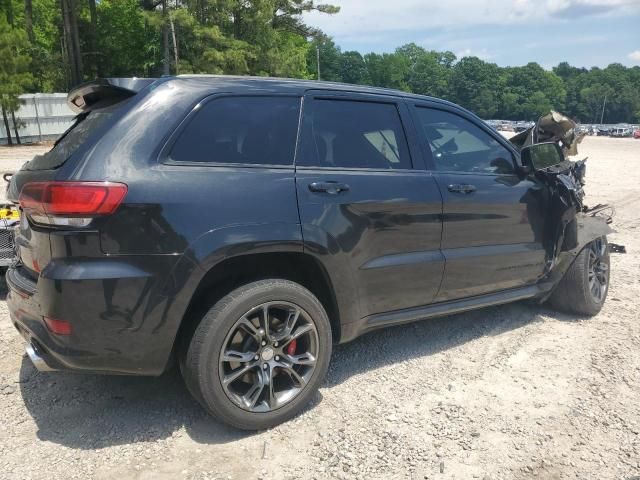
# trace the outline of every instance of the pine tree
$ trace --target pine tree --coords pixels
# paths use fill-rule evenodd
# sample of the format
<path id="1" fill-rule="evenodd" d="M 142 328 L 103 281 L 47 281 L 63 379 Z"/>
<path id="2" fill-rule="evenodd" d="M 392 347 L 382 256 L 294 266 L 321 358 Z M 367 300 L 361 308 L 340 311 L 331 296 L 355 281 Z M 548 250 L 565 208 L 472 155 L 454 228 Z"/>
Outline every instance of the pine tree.
<path id="1" fill-rule="evenodd" d="M 14 127 L 16 138 L 19 142 L 18 126 L 14 116 L 20 105 L 19 96 L 32 82 L 32 77 L 29 70 L 31 60 L 28 54 L 29 45 L 26 33 L 22 29 L 11 27 L 4 15 L 0 15 L 0 106 L 9 144 L 13 144 L 8 121 L 9 114 L 14 120 Z"/>

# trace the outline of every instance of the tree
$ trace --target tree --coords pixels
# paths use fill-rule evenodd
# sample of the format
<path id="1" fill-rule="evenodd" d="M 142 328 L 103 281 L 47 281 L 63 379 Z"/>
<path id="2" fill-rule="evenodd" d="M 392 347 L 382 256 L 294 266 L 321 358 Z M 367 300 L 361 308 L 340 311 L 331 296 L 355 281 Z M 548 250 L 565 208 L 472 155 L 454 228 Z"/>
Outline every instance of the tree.
<path id="1" fill-rule="evenodd" d="M 506 114 L 506 118 L 533 120 L 537 119 L 540 115 L 551 109 L 563 111 L 565 107 L 566 92 L 562 78 L 552 72 L 546 71 L 537 63 L 531 62 L 525 66 L 519 67 L 512 67 L 504 69 L 505 92 L 516 97 L 514 109 Z M 565 71 L 563 66 L 560 71 Z"/>
<path id="2" fill-rule="evenodd" d="M 33 5 L 32 0 L 24 0 L 25 18 L 25 28 L 29 41 L 31 44 L 35 43 L 35 38 L 33 28 Z"/>
<path id="3" fill-rule="evenodd" d="M 78 7 L 77 0 L 60 0 L 63 21 L 64 43 L 64 50 L 70 75 L 69 88 L 82 83 L 84 77 L 82 56 L 78 26 Z"/>
<path id="4" fill-rule="evenodd" d="M 430 51 L 414 43 L 404 44 L 391 53 L 342 52 L 332 39 L 305 22 L 305 13 L 312 11 L 328 14 L 338 14 L 339 8 L 308 0 L 0 0 L 1 9 L 8 21 L 26 32 L 29 46 L 25 53 L 32 59 L 29 69 L 33 78 L 32 91 L 67 91 L 70 87 L 95 76 L 158 76 L 164 73 L 204 73 L 281 76 L 300 78 L 317 78 L 319 53 L 322 80 L 367 84 L 446 98 L 469 108 L 482 116 L 512 119 L 534 119 L 547 108 L 562 111 L 577 120 L 599 122 L 605 91 L 607 95 L 605 122 L 639 122 L 640 104 L 640 68 L 613 64 L 605 68 L 577 68 L 564 61 L 549 71 L 534 62 L 523 66 L 502 68 L 473 57 L 458 58 L 451 52 Z"/>
<path id="5" fill-rule="evenodd" d="M 497 81 L 500 77 L 500 70 L 498 66 L 491 63 L 487 63 L 476 57 L 465 57 L 453 66 L 449 86 L 449 93 L 450 99 L 473 111 L 482 118 L 493 118 L 499 108 L 498 103 L 502 85 Z"/>
<path id="6" fill-rule="evenodd" d="M 99 54 L 97 50 L 97 38 L 98 24 L 96 0 L 88 0 L 88 3 L 90 15 L 90 27 L 88 37 L 89 50 L 88 54 L 90 59 L 91 73 L 93 76 L 97 77 L 101 76 L 99 66 L 100 65 Z"/>
<path id="7" fill-rule="evenodd" d="M 0 14 L 0 62 L 0 106 L 9 144 L 12 144 L 11 134 L 7 114 L 12 114 L 16 139 L 20 143 L 17 122 L 13 113 L 20 107 L 19 97 L 31 83 L 32 79 L 29 69 L 30 59 L 28 55 L 28 39 L 24 30 L 10 26 L 5 16 Z"/>
<path id="8" fill-rule="evenodd" d="M 361 54 L 356 51 L 347 51 L 342 54 L 340 58 L 339 74 L 343 82 L 354 84 L 369 84 L 370 80 L 366 64 Z"/>
<path id="9" fill-rule="evenodd" d="M 342 53 L 339 47 L 336 46 L 332 39 L 323 35 L 320 35 L 312 40 L 307 53 L 307 70 L 313 77 L 317 79 L 317 59 L 320 58 L 320 63 L 321 79 L 323 80 L 340 82 L 342 79 L 340 75 L 340 60 Z"/>
<path id="10" fill-rule="evenodd" d="M 121 76 L 154 76 L 160 73 L 156 68 L 161 64 L 160 41 L 160 36 L 155 27 L 149 24 L 149 20 L 154 20 L 155 17 L 149 19 L 140 7 L 137 0 L 103 0 L 97 3 L 97 19 L 98 20 L 96 50 L 100 53 L 96 55 L 96 69 L 103 75 L 116 77 Z"/>
<path id="11" fill-rule="evenodd" d="M 600 84 L 593 84 L 595 85 L 581 89 L 579 95 L 583 105 L 583 117 L 590 122 L 597 123 L 603 118 L 605 112 L 604 107 L 606 107 L 605 100 L 607 98 L 613 102 L 614 92 L 609 86 Z"/>
<path id="12" fill-rule="evenodd" d="M 373 53 L 368 53 L 364 58 L 370 81 L 372 85 L 382 87 L 392 88 L 406 91 L 410 91 L 410 87 L 406 80 L 409 68 L 409 64 L 406 58 L 400 55 L 386 53 L 381 55 Z"/>

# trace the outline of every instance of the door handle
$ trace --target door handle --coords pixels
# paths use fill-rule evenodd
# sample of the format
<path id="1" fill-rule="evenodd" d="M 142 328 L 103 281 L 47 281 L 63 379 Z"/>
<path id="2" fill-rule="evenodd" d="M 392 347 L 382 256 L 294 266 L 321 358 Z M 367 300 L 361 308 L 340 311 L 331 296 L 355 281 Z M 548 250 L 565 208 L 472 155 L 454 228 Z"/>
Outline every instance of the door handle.
<path id="1" fill-rule="evenodd" d="M 448 186 L 448 190 L 453 193 L 460 193 L 469 194 L 476 191 L 476 187 L 474 185 L 466 184 L 452 184 Z"/>
<path id="2" fill-rule="evenodd" d="M 333 195 L 348 191 L 350 188 L 348 184 L 331 181 L 327 181 L 325 182 L 314 182 L 309 185 L 309 191 L 317 193 L 327 193 Z"/>

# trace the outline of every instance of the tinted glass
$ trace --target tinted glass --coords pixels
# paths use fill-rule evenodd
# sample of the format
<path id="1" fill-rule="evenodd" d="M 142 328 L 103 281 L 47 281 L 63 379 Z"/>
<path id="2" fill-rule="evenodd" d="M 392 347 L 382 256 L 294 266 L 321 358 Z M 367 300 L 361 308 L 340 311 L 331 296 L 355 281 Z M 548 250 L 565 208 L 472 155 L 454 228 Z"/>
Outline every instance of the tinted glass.
<path id="1" fill-rule="evenodd" d="M 512 154 L 494 138 L 473 123 L 455 114 L 440 110 L 418 107 L 417 111 L 419 120 L 432 152 L 436 170 L 502 174 L 514 172 Z"/>
<path id="2" fill-rule="evenodd" d="M 305 141 L 313 147 L 306 148 L 300 157 L 299 164 L 327 167 L 349 168 L 396 169 L 411 169 L 411 162 L 407 144 L 397 108 L 394 104 L 351 101 L 317 99 L 314 103 L 311 118 L 305 121 Z"/>
<path id="3" fill-rule="evenodd" d="M 88 138 L 93 132 L 111 116 L 117 106 L 107 108 L 78 115 L 70 128 L 60 137 L 51 150 L 43 155 L 39 155 L 33 158 L 25 168 L 29 170 L 40 170 L 57 168 L 66 162 Z"/>
<path id="4" fill-rule="evenodd" d="M 248 164 L 281 165 L 292 165 L 296 141 L 299 115 L 300 99 L 292 97 L 221 97 L 204 104 L 198 112 L 194 115 L 173 146 L 170 155 L 171 160 L 185 162 Z"/>

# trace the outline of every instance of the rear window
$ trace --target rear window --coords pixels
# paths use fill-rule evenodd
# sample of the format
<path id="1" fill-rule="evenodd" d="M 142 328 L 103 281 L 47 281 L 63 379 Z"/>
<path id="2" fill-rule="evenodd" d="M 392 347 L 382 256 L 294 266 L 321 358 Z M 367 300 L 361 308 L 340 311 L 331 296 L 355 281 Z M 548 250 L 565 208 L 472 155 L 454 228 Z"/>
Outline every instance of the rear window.
<path id="1" fill-rule="evenodd" d="M 300 97 L 255 97 L 220 97 L 206 103 L 195 113 L 181 133 L 171 150 L 170 159 L 179 162 L 269 165 L 293 165 L 298 126 L 300 103 Z"/>
<path id="2" fill-rule="evenodd" d="M 76 117 L 73 124 L 56 142 L 51 150 L 43 155 L 37 155 L 24 167 L 28 170 L 40 170 L 53 169 L 59 167 L 69 159 L 97 128 L 113 115 L 116 106 L 108 108 L 82 113 Z"/>

